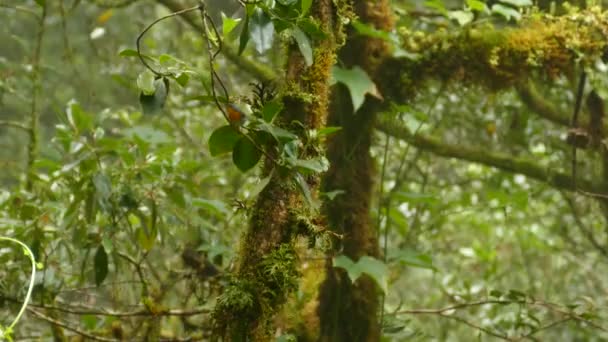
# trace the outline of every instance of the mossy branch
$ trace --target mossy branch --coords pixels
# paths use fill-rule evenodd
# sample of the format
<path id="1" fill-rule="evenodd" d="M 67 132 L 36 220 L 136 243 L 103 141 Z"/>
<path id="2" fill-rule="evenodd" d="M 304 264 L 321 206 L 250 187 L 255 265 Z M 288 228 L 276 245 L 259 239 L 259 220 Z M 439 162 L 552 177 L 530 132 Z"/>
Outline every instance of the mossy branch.
<path id="1" fill-rule="evenodd" d="M 376 126 L 379 130 L 389 135 L 407 142 L 420 149 L 445 157 L 458 159 L 481 164 L 499 169 L 508 172 L 521 174 L 538 181 L 544 182 L 551 186 L 556 188 L 570 191 L 574 190 L 571 175 L 550 169 L 542 166 L 528 159 L 515 157 L 503 153 L 495 152 L 489 152 L 483 149 L 464 145 L 457 145 L 450 143 L 445 143 L 436 137 L 422 134 L 412 134 L 406 127 L 387 120 L 382 120 Z M 577 189 L 589 192 L 602 192 L 601 189 L 608 189 L 608 184 L 594 183 L 586 179 L 577 179 Z"/>
<path id="2" fill-rule="evenodd" d="M 463 85 L 480 85 L 494 91 L 503 90 L 534 77 L 554 79 L 559 76 L 571 73 L 575 65 L 592 66 L 597 59 L 603 57 L 608 46 L 606 35 L 608 31 L 608 12 L 603 12 L 598 6 L 587 10 L 556 17 L 548 14 L 534 13 L 521 20 L 517 27 L 495 27 L 488 23 L 477 23 L 459 30 L 439 30 L 433 33 L 402 31 L 403 44 L 402 48 L 410 53 L 410 58 L 391 58 L 384 61 L 378 79 L 383 81 L 379 86 L 384 97 L 400 102 L 408 102 L 422 89 L 427 81 L 433 79 L 437 80 L 457 82 Z"/>
<path id="3" fill-rule="evenodd" d="M 548 101 L 540 94 L 538 92 L 532 83 L 521 84 L 516 87 L 517 92 L 521 100 L 528 108 L 536 113 L 541 117 L 553 123 L 563 126 L 570 126 L 570 118 L 568 114 L 559 110 L 554 104 Z"/>
<path id="4" fill-rule="evenodd" d="M 260 81 L 268 82 L 277 78 L 274 72 L 265 66 L 243 57 L 239 55 L 237 50 L 232 46 L 227 45 L 222 47 L 222 53 L 226 58 L 240 69 L 245 71 Z M 204 29 L 200 23 L 200 19 L 195 15 L 191 13 L 185 13 L 179 17 L 184 19 L 186 23 L 193 28 L 202 32 Z M 164 6 L 172 12 L 182 11 L 184 8 L 177 0 L 157 0 L 158 3 Z"/>

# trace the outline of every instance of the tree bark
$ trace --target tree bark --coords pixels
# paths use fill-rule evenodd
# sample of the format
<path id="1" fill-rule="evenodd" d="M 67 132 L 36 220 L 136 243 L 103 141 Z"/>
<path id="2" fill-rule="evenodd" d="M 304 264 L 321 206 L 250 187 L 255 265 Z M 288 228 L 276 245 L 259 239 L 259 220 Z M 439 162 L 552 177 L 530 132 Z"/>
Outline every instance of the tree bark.
<path id="1" fill-rule="evenodd" d="M 364 256 L 379 257 L 376 229 L 370 221 L 370 211 L 374 172 L 374 163 L 370 153 L 373 131 L 376 115 L 383 106 L 381 102 L 368 96 L 362 107 L 354 114 L 348 90 L 341 86 L 336 86 L 332 95 L 332 101 L 328 125 L 343 127 L 329 142 L 327 155 L 331 166 L 323 181 L 323 191 L 341 190 L 345 192 L 325 204 L 324 209 L 329 225 L 335 232 L 344 236 L 342 240 L 336 242 L 334 253 L 340 252 L 355 261 Z M 326 278 L 320 289 L 318 314 L 320 318 L 320 341 L 379 341 L 381 334 L 377 314 L 379 310 L 379 289 L 370 277 L 364 276 L 352 283 L 344 271 L 333 267 L 330 254 L 326 264 Z M 359 36 L 353 31 L 339 53 L 340 61 L 347 67 L 360 66 L 374 79 L 377 67 L 389 52 L 389 46 L 382 40 Z M 374 1 L 357 0 L 353 9 L 359 20 L 380 30 L 391 31 L 393 24 L 388 0 Z"/>
<path id="2" fill-rule="evenodd" d="M 294 241 L 301 232 L 302 217 L 310 217 L 316 213 L 306 205 L 300 190 L 295 185 L 293 171 L 279 169 L 271 160 L 267 160 L 263 171 L 267 176 L 274 167 L 269 184 L 261 191 L 251 212 L 249 225 L 242 239 L 234 278 L 218 300 L 214 312 L 214 317 L 218 334 L 232 341 L 271 341 L 274 337 L 273 318 L 291 293 L 297 288 L 300 275 Z M 290 43 L 285 73 L 285 85 L 282 97 L 284 108 L 278 120 L 286 128 L 295 128 L 291 126 L 294 121 L 299 122 L 300 139 L 306 142 L 306 131 L 324 127 L 327 117 L 329 98 L 329 81 L 337 50 L 336 38 L 341 32 L 341 24 L 337 17 L 337 10 L 332 0 L 316 0 L 312 5 L 311 14 L 326 34 L 325 38 L 314 42 L 314 63 L 308 67 L 297 45 Z M 314 197 L 320 182 L 318 175 L 305 178 Z M 308 148 L 301 158 L 314 157 L 319 149 Z"/>

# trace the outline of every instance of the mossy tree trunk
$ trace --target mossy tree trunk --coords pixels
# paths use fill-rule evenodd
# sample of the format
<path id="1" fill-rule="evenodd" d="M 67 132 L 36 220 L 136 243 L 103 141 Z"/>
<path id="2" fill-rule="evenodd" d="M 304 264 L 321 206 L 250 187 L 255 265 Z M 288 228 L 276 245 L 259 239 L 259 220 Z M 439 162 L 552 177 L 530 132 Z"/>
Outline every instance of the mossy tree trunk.
<path id="1" fill-rule="evenodd" d="M 374 164 L 370 151 L 376 115 L 385 105 L 378 100 L 368 96 L 362 107 L 354 114 L 349 93 L 342 85 L 334 88 L 328 125 L 342 127 L 341 131 L 331 139 L 328 145 L 328 156 L 331 166 L 323 181 L 323 191 L 344 190 L 343 194 L 328 202 L 324 207 L 330 228 L 343 236 L 342 241 L 337 241 L 335 251 L 342 250 L 343 254 L 354 260 L 367 256 L 379 257 L 377 233 L 370 220 L 371 197 L 373 190 Z M 379 341 L 381 334 L 381 328 L 378 321 L 379 301 L 379 289 L 370 277 L 363 276 L 353 284 L 343 270 L 334 268 L 330 258 L 327 262 L 327 277 L 321 286 L 319 299 L 320 341 Z M 359 36 L 352 32 L 339 54 L 340 60 L 346 67 L 360 66 L 374 79 L 377 67 L 388 54 L 388 45 L 382 40 Z M 359 0 L 355 1 L 354 10 L 359 20 L 381 30 L 390 31 L 393 26 L 389 0 L 372 1 Z"/>
<path id="2" fill-rule="evenodd" d="M 271 160 L 267 160 L 263 171 L 267 175 L 273 170 L 269 183 L 260 193 L 251 211 L 249 225 L 242 238 L 234 278 L 218 300 L 214 313 L 218 334 L 232 341 L 271 341 L 274 337 L 273 318 L 287 298 L 298 286 L 299 275 L 297 257 L 294 248 L 295 237 L 301 233 L 301 220 L 316 214 L 307 205 L 294 180 L 293 171 L 279 169 Z M 326 34 L 325 39 L 314 41 L 314 62 L 309 68 L 298 47 L 293 43 L 289 45 L 282 98 L 285 107 L 279 118 L 284 127 L 298 132 L 302 141 L 307 145 L 306 130 L 322 128 L 326 123 L 328 109 L 330 72 L 335 60 L 341 28 L 337 6 L 343 6 L 346 1 L 315 0 L 310 13 Z M 320 183 L 318 175 L 305 177 L 314 198 Z M 305 151 L 303 158 L 315 157 L 320 149 L 313 146 Z M 291 127 L 294 121 L 301 123 Z"/>

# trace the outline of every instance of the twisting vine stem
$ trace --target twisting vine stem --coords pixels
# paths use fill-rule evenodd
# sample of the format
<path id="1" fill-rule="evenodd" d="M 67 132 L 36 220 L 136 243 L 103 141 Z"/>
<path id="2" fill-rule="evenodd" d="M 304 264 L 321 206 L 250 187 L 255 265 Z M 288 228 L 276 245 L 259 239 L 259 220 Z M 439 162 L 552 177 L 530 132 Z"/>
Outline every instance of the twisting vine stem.
<path id="1" fill-rule="evenodd" d="M 28 303 L 30 299 L 34 284 L 36 272 L 36 262 L 32 252 L 27 245 L 20 241 L 12 238 L 6 237 L 0 237 L 0 241 L 8 241 L 16 244 L 23 248 L 25 254 L 30 260 L 32 269 L 28 289 L 24 300 L 22 306 L 17 315 L 13 321 L 8 327 L 4 329 L 0 329 L 0 338 L 4 339 L 5 338 L 11 340 L 12 331 L 15 326 L 25 311 Z"/>

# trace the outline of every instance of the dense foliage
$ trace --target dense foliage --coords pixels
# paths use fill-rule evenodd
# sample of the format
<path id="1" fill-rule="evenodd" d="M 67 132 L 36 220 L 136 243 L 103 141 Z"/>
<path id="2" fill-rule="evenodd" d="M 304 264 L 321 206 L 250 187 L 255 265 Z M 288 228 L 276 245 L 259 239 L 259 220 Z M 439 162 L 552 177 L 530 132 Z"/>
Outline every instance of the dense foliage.
<path id="1" fill-rule="evenodd" d="M 460 1 L 266 0 L 262 1 L 0 0 L 0 210 L 0 338 L 22 341 L 217 340 L 425 341 L 516 340 L 600 341 L 608 338 L 608 229 L 608 154 L 603 104 L 607 91 L 608 14 L 596 3 L 580 4 L 533 2 L 528 0 Z"/>

